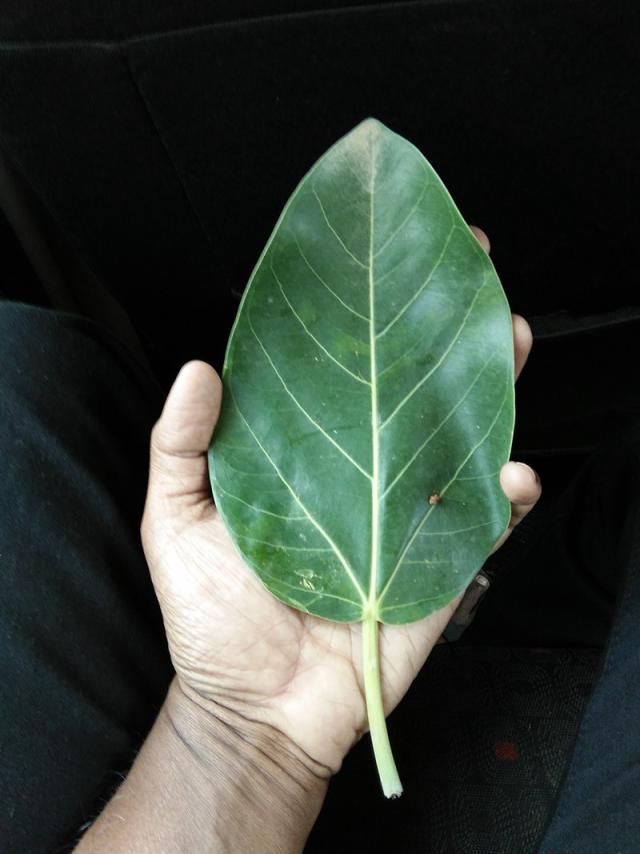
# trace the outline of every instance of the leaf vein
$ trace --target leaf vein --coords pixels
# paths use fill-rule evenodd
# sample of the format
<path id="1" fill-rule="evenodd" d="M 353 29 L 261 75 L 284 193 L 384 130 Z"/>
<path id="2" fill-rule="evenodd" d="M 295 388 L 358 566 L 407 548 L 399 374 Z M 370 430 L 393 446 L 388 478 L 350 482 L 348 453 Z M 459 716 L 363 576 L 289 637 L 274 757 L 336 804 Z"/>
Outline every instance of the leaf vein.
<path id="1" fill-rule="evenodd" d="M 257 506 L 250 503 L 238 496 L 232 493 L 218 483 L 216 487 L 226 494 L 230 498 L 241 503 L 254 511 L 286 521 L 299 521 L 304 520 L 308 521 L 304 515 L 294 516 L 289 516 L 276 513 Z"/>
<path id="2" fill-rule="evenodd" d="M 440 254 L 433 265 L 431 270 L 425 280 L 403 307 L 376 337 L 380 338 L 384 336 L 406 312 L 413 304 L 423 292 L 431 280 L 436 271 L 441 264 L 457 226 L 453 224 L 446 238 Z"/>
<path id="3" fill-rule="evenodd" d="M 343 567 L 353 586 L 360 596 L 362 603 L 366 604 L 366 596 L 351 567 L 337 545 L 311 513 L 286 479 L 268 452 L 257 437 L 240 408 L 233 392 L 233 388 L 229 386 L 228 390 L 238 413 L 244 424 L 265 457 L 303 512 L 329 544 Z"/>
<path id="4" fill-rule="evenodd" d="M 501 413 L 505 403 L 509 386 L 509 380 L 507 380 L 504 397 L 496 415 L 485 433 L 477 443 L 472 448 L 462 462 L 458 467 L 449 481 L 440 491 L 440 496 L 444 496 L 449 487 L 455 482 L 459 473 L 491 433 Z M 395 566 L 381 592 L 378 601 L 381 602 L 386 594 L 403 562 L 406 555 L 422 528 L 437 505 L 430 506 L 426 513 L 416 527 L 412 535 L 403 550 Z"/>
<path id="5" fill-rule="evenodd" d="M 391 483 L 385 490 L 381 497 L 381 501 L 389 493 L 403 476 L 417 458 L 441 429 L 450 419 L 459 408 L 471 392 L 493 358 L 495 354 L 493 352 L 485 362 L 482 367 L 456 404 L 419 447 Z"/>
<path id="6" fill-rule="evenodd" d="M 485 522 L 454 530 L 436 531 L 423 531 L 418 535 L 422 537 L 433 536 L 446 536 L 471 531 L 494 524 L 496 522 L 501 520 L 498 519 L 492 519 Z"/>
<path id="7" fill-rule="evenodd" d="M 338 302 L 347 310 L 357 317 L 368 323 L 369 322 L 369 318 L 357 311 L 343 300 L 330 286 L 311 264 L 308 260 L 294 232 L 293 234 L 293 238 L 297 248 L 304 262 L 311 272 Z"/>
<path id="8" fill-rule="evenodd" d="M 370 382 L 354 373 L 331 354 L 311 332 L 295 309 L 285 293 L 281 282 L 273 266 L 273 261 L 271 261 L 270 266 L 271 271 L 286 302 L 290 310 L 303 328 L 305 332 L 326 355 L 340 368 L 358 382 L 370 386 Z"/>
<path id="9" fill-rule="evenodd" d="M 369 236 L 368 269 L 369 303 L 369 336 L 371 391 L 371 437 L 372 459 L 371 502 L 371 530 L 369 600 L 371 607 L 375 601 L 380 558 L 380 537 L 379 502 L 380 480 L 379 475 L 380 439 L 377 378 L 377 361 L 375 330 L 375 309 L 374 266 L 373 246 L 374 236 L 375 196 L 374 197 L 376 166 L 371 134 L 369 140 L 370 177 L 369 198 L 369 217 L 370 221 Z"/>
<path id="10" fill-rule="evenodd" d="M 409 212 L 403 219 L 399 226 L 394 230 L 381 247 L 373 254 L 372 258 L 377 258 L 390 244 L 401 231 L 419 207 L 420 204 L 425 195 L 427 188 L 432 184 L 428 181 L 424 183 L 422 191 L 418 199 L 414 204 Z"/>
<path id="11" fill-rule="evenodd" d="M 314 426 L 322 436 L 330 442 L 351 464 L 367 478 L 371 480 L 371 475 L 353 459 L 349 453 L 332 437 L 322 427 L 307 411 L 298 400 L 288 387 L 284 379 L 278 370 L 269 353 L 263 344 L 256 332 L 251 319 L 250 312 L 247 315 L 248 324 L 251 331 L 286 393 L 297 407 L 303 414 Z"/>
<path id="12" fill-rule="evenodd" d="M 289 587 L 299 592 L 305 592 L 305 589 L 279 578 L 271 573 L 261 569 L 260 573 L 274 580 L 278 585 Z M 323 591 L 317 594 L 317 596 L 308 603 L 308 605 L 319 598 L 326 597 L 345 602 L 351 605 L 358 606 L 360 603 L 354 601 L 341 596 Z"/>
<path id="13" fill-rule="evenodd" d="M 496 477 L 500 475 L 500 470 L 486 474 L 474 476 L 460 477 L 458 478 L 458 482 L 465 482 L 478 480 L 482 480 Z"/>
<path id="14" fill-rule="evenodd" d="M 230 529 L 236 538 L 247 540 L 285 551 L 306 552 L 321 552 L 325 553 L 334 551 L 329 547 L 310 547 L 292 546 L 281 543 L 275 543 L 239 533 L 231 528 Z"/>
<path id="15" fill-rule="evenodd" d="M 432 596 L 426 597 L 399 605 L 395 605 L 380 609 L 380 613 L 388 612 L 402 609 L 428 602 L 443 599 L 450 602 L 456 595 L 462 591 L 464 587 L 458 587 L 444 593 L 440 593 Z"/>
<path id="16" fill-rule="evenodd" d="M 433 374 L 444 361 L 461 335 L 474 308 L 479 295 L 487 283 L 486 274 L 482 284 L 477 290 L 465 314 L 459 327 L 450 343 L 441 356 L 434 365 L 425 375 L 397 405 L 391 413 L 381 425 L 381 430 L 389 423 L 403 407 L 424 384 Z"/>
<path id="17" fill-rule="evenodd" d="M 349 249 L 327 217 L 323 204 L 314 187 L 312 185 L 311 190 L 317 201 L 325 221 L 327 225 L 339 243 L 347 254 L 362 268 L 366 269 L 368 267 L 362 261 L 355 256 L 353 252 Z"/>

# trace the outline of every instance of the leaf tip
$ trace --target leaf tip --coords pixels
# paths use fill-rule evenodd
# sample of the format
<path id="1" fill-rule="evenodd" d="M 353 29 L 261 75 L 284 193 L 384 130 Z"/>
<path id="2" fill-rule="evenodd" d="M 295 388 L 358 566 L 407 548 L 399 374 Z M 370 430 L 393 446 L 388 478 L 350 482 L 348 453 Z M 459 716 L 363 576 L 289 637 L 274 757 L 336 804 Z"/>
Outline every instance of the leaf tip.
<path id="1" fill-rule="evenodd" d="M 385 126 L 377 119 L 375 117 L 369 116 L 360 122 L 353 130 L 350 135 L 352 135 L 357 138 L 360 137 L 364 139 L 368 142 L 372 142 L 386 130 Z"/>
<path id="2" fill-rule="evenodd" d="M 368 174 L 369 167 L 364 165 L 371 163 L 375 156 L 375 151 L 379 146 L 384 134 L 390 132 L 381 122 L 373 117 L 367 117 L 357 125 L 342 139 L 341 154 L 349 160 L 352 168 L 357 172 L 361 170 Z"/>

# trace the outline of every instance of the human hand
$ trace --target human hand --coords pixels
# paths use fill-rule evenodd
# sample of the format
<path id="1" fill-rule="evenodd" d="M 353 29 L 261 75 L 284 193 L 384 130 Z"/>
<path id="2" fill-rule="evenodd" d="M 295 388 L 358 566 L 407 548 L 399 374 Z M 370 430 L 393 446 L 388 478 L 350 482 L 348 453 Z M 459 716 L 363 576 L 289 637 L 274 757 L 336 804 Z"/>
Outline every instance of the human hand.
<path id="1" fill-rule="evenodd" d="M 142 539 L 156 592 L 162 609 L 168 641 L 180 689 L 192 704 L 215 716 L 220 709 L 232 711 L 236 720 L 265 726 L 265 737 L 275 731 L 329 776 L 339 770 L 344 755 L 368 728 L 361 667 L 361 624 L 336 624 L 287 607 L 268 592 L 255 573 L 243 563 L 211 499 L 207 465 L 207 451 L 220 409 L 222 386 L 214 369 L 202 362 L 190 362 L 180 371 L 152 434 L 149 487 L 142 525 Z M 396 706 L 416 676 L 458 604 L 460 597 L 419 622 L 401 626 L 381 626 L 380 637 L 383 700 L 386 715 Z M 502 487 L 512 504 L 512 520 L 496 549 L 539 498 L 540 484 L 530 468 L 508 462 L 499 474 Z M 513 316 L 516 377 L 520 372 L 531 348 L 531 333 L 524 318 Z M 488 252 L 488 239 L 479 229 L 473 231 Z"/>

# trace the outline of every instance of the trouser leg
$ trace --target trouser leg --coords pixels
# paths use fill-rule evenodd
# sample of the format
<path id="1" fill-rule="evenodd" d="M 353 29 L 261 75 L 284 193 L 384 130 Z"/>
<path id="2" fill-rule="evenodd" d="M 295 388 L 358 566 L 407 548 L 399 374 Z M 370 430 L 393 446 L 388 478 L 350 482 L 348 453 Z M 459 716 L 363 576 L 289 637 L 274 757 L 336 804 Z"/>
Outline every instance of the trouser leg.
<path id="1" fill-rule="evenodd" d="M 2 474 L 0 497 L 0 658 L 2 702 L 0 706 L 0 849 L 7 854 L 50 852 L 65 844 L 97 810 L 131 763 L 160 706 L 172 673 L 161 618 L 140 544 L 139 529 L 146 485 L 149 431 L 162 406 L 162 394 L 152 377 L 129 356 L 119 343 L 96 324 L 81 317 L 3 301 L 0 305 L 0 454 Z"/>
<path id="2" fill-rule="evenodd" d="M 625 483 L 635 483 L 635 490 L 622 490 L 617 502 L 620 535 L 608 561 L 610 572 L 622 569 L 616 610 L 602 663 L 600 674 L 582 720 L 572 759 L 568 768 L 552 820 L 541 845 L 540 854 L 603 854 L 640 850 L 640 679 L 640 421 L 620 439 L 620 448 L 626 457 Z M 602 525 L 602 535 L 606 536 L 606 517 Z M 592 523 L 598 527 L 599 521 L 594 518 Z"/>

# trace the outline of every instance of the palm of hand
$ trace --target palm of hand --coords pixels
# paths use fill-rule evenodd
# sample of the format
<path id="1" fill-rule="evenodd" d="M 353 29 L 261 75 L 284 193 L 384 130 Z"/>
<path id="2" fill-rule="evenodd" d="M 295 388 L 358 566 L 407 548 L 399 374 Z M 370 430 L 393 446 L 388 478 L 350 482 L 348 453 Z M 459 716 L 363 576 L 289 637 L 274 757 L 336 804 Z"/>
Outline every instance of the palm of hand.
<path id="1" fill-rule="evenodd" d="M 273 597 L 239 556 L 211 500 L 208 481 L 207 450 L 220 408 L 221 382 L 214 370 L 204 362 L 189 362 L 178 375 L 152 436 L 149 487 L 142 526 L 142 538 L 152 577 L 162 610 L 171 654 L 181 686 L 207 701 L 234 707 L 249 718 L 276 727 L 317 762 L 336 772 L 349 748 L 367 728 L 361 664 L 361 625 L 333 623 L 293 610 Z M 379 636 L 384 710 L 388 714 L 404 695 L 456 607 L 456 600 L 423 620 L 406 626 L 383 626 Z M 496 549 L 538 500 L 541 488 L 534 471 L 517 463 L 507 463 L 501 471 L 501 484 L 512 505 L 511 522 Z M 531 346 L 531 332 L 525 320 L 514 314 L 515 377 L 519 376 Z M 488 251 L 487 236 L 475 229 L 480 241 Z"/>
<path id="2" fill-rule="evenodd" d="M 210 500 L 205 498 L 159 537 L 144 543 L 162 609 L 172 658 L 180 681 L 205 699 L 250 709 L 252 717 L 279 728 L 316 761 L 337 772 L 343 756 L 366 729 L 366 713 L 361 672 L 361 628 L 359 624 L 339 624 L 296 611 L 277 600 L 248 569 L 237 552 L 223 522 Z M 386 714 L 398 703 L 419 670 L 454 609 L 454 602 L 424 620 L 402 627 L 384 627 L 381 633 L 383 692 Z"/>

